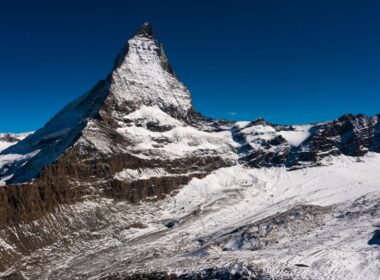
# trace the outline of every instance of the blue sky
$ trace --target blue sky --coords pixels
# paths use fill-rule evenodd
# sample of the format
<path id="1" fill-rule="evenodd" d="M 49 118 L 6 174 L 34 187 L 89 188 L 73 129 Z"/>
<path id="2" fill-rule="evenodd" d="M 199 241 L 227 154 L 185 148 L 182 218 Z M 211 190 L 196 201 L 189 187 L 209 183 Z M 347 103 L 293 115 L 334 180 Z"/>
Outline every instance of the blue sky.
<path id="1" fill-rule="evenodd" d="M 155 28 L 158 40 L 164 44 L 167 55 L 176 72 L 192 93 L 195 108 L 206 116 L 243 120 L 252 120 L 261 116 L 275 123 L 304 123 L 330 120 L 349 112 L 373 115 L 380 112 L 380 1 L 356 0 L 339 0 L 297 1 L 293 0 L 239 1 L 150 1 L 74 1 L 70 0 L 42 1 L 15 1 L 2 1 L 0 8 L 0 130 L 17 132 L 34 130 L 42 126 L 67 103 L 85 92 L 110 72 L 115 56 L 140 25 L 147 19 Z"/>

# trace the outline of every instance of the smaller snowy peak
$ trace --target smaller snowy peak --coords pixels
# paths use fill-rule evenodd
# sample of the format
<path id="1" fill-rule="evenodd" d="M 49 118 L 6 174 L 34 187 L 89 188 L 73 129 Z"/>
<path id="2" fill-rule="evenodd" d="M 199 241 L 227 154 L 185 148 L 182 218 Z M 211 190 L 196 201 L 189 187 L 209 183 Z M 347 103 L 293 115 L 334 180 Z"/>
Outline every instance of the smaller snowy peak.
<path id="1" fill-rule="evenodd" d="M 274 125 L 265 121 L 265 120 L 261 118 L 257 120 L 252 122 L 235 122 L 235 132 L 239 131 L 238 132 L 246 138 L 247 142 L 251 143 L 257 141 L 259 142 L 272 140 L 276 138 L 281 137 L 286 140 L 289 145 L 295 147 L 299 146 L 302 143 L 311 135 L 310 130 L 314 125 L 304 125 L 284 126 Z"/>
<path id="2" fill-rule="evenodd" d="M 259 117 L 258 119 L 250 123 L 253 125 L 261 125 L 268 126 L 272 126 L 274 125 L 266 121 L 263 117 Z"/>
<path id="3" fill-rule="evenodd" d="M 235 126 L 231 130 L 234 141 L 240 144 L 240 146 L 237 151 L 240 163 L 253 167 L 274 166 L 281 165 L 284 161 L 290 149 L 290 145 L 284 137 L 277 131 L 276 127 L 263 121 L 257 122 L 237 122 Z"/>
<path id="4" fill-rule="evenodd" d="M 356 121 L 355 120 L 360 118 L 367 117 L 363 114 L 359 114 L 355 115 L 350 113 L 348 113 L 343 115 L 336 120 L 339 122 L 352 121 Z"/>
<path id="5" fill-rule="evenodd" d="M 0 133 L 0 152 L 17 143 L 25 138 L 31 134 L 32 134 L 32 132 L 28 132 L 26 133 L 22 133 L 18 134 L 12 133 Z"/>
<path id="6" fill-rule="evenodd" d="M 241 130 L 242 134 L 243 133 L 249 138 L 253 140 L 258 139 L 268 140 L 272 139 L 277 136 L 276 131 L 272 126 L 262 125 L 263 124 L 259 124 L 257 125 L 249 126 Z"/>
<path id="7" fill-rule="evenodd" d="M 334 121 L 324 123 L 313 126 L 310 130 L 310 136 L 298 147 L 289 154 L 287 161 L 287 166 L 303 166 L 319 164 L 324 157 L 331 156 L 344 155 L 356 157 L 363 156 L 369 152 L 380 152 L 380 132 L 377 128 L 375 118 L 360 114 L 356 115 L 346 114 Z"/>

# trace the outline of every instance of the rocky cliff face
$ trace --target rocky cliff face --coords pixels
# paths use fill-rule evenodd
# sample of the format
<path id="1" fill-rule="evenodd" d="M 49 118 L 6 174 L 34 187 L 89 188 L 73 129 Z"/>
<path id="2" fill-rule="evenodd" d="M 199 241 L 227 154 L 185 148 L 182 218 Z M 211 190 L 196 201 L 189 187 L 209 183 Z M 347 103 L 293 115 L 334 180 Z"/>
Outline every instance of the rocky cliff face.
<path id="1" fill-rule="evenodd" d="M 350 156 L 362 156 L 369 152 L 379 152 L 378 145 L 378 127 L 379 125 L 378 116 L 370 117 L 360 114 L 355 116 L 350 114 L 351 115 L 344 115 L 335 121 L 319 125 L 312 128 L 312 133 L 310 137 L 296 149 L 293 150 L 287 164 L 289 166 L 307 164 L 311 162 L 318 163 L 320 159 L 330 155 L 338 155 L 342 154 Z"/>
<path id="2" fill-rule="evenodd" d="M 379 152 L 379 116 L 369 117 L 361 114 L 357 115 L 347 114 L 334 121 L 318 124 L 299 126 L 281 126 L 268 123 L 261 119 L 257 121 L 246 124 L 235 126 L 232 130 L 235 140 L 242 145 L 238 150 L 240 162 L 256 167 L 285 166 L 290 169 L 307 167 L 319 165 L 325 157 L 343 155 L 358 157 L 362 156 L 370 152 Z"/>
<path id="3" fill-rule="evenodd" d="M 232 228 L 204 235 L 191 233 L 193 222 L 201 220 L 195 231 L 208 226 L 204 224 L 205 217 L 211 220 L 209 228 L 220 226 L 213 215 L 216 210 L 223 217 L 230 217 L 235 204 L 242 212 L 273 200 L 272 189 L 265 190 L 262 201 L 256 199 L 257 194 L 249 191 L 254 185 L 255 189 L 268 188 L 269 183 L 262 179 L 271 169 L 289 171 L 328 165 L 325 159 L 339 156 L 362 157 L 371 152 L 380 153 L 380 116 L 346 115 L 334 121 L 317 124 L 288 126 L 272 124 L 262 119 L 250 122 L 234 122 L 207 118 L 196 112 L 192 105 L 190 92 L 179 79 L 170 64 L 150 25 L 146 23 L 139 29 L 116 59 L 112 72 L 87 93 L 69 104 L 43 127 L 32 134 L 22 136 L 0 135 L 0 143 L 7 143 L 0 155 L 0 239 L 0 259 L 0 270 L 5 270 L 27 255 L 31 257 L 30 261 L 39 269 L 30 274 L 35 278 L 39 275 L 53 273 L 53 278 L 63 279 L 72 273 L 67 270 L 44 271 L 44 265 L 37 264 L 41 259 L 32 255 L 36 250 L 62 242 L 67 242 L 68 253 L 79 248 L 94 250 L 92 240 L 100 240 L 110 256 L 119 254 L 140 270 L 148 258 L 156 267 L 156 272 L 131 275 L 124 273 L 119 275 L 107 271 L 107 279 L 163 278 L 156 262 L 147 256 L 150 247 L 156 256 L 168 258 L 180 253 L 182 259 L 188 251 L 194 256 L 208 255 L 215 248 L 226 251 L 257 251 L 274 248 L 281 237 L 298 238 L 323 225 L 330 208 L 296 204 L 292 209 L 284 209 L 281 199 L 274 204 L 283 212 L 277 214 L 270 210 L 262 208 L 268 215 Z M 215 277 L 235 277 L 235 266 L 260 279 L 268 279 L 266 274 L 256 266 L 227 259 L 230 265 L 218 268 L 204 267 L 199 271 L 185 273 L 181 276 L 173 275 L 171 279 L 185 279 Z M 109 248 L 107 237 L 112 236 L 112 241 L 133 247 L 135 240 L 129 237 L 140 231 L 148 231 L 155 227 L 154 234 L 140 237 L 151 245 L 135 256 Z M 183 248 L 176 244 L 166 252 L 161 252 L 162 243 L 156 244 L 163 232 L 174 227 L 187 230 L 173 233 L 174 239 L 185 244 Z M 52 263 L 61 257 L 50 247 L 53 253 L 45 257 Z M 81 270 L 80 264 L 71 264 L 71 268 Z M 197 245 L 185 239 L 190 234 Z M 20 268 L 28 267 L 27 263 L 20 262 Z M 76 234 L 80 236 L 78 244 L 74 241 Z M 157 229 L 157 223 L 167 228 Z M 169 216 L 162 221 L 159 215 Z M 189 185 L 195 189 L 188 193 Z M 108 263 L 110 258 L 102 261 Z"/>

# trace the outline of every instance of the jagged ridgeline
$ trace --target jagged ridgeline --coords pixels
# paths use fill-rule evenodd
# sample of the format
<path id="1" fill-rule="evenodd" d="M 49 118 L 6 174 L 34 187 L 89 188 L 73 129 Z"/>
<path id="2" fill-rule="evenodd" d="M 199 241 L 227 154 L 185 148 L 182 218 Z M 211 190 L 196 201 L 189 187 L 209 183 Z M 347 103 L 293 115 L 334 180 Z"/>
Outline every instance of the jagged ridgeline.
<path id="1" fill-rule="evenodd" d="M 98 250 L 92 241 L 100 239 L 106 251 L 98 251 L 99 263 L 125 270 L 125 263 L 112 262 L 115 254 L 123 260 L 128 251 L 116 250 L 117 246 L 134 247 L 140 231 L 146 234 L 147 250 L 135 256 L 139 261 L 128 263 L 138 268 L 144 265 L 144 260 L 165 254 L 167 261 L 174 256 L 179 258 L 203 257 L 219 251 L 262 250 L 276 246 L 280 236 L 297 239 L 302 235 L 325 225 L 324 220 L 329 214 L 330 208 L 294 204 L 292 200 L 276 201 L 274 209 L 256 208 L 275 199 L 271 191 L 279 190 L 285 195 L 291 193 L 293 182 L 285 181 L 293 176 L 302 183 L 294 186 L 300 189 L 309 178 L 304 174 L 326 164 L 325 158 L 349 156 L 359 160 L 365 155 L 380 152 L 380 128 L 379 115 L 373 117 L 347 114 L 334 121 L 305 125 L 276 125 L 261 119 L 254 121 L 226 121 L 203 116 L 193 108 L 190 92 L 179 79 L 169 62 L 149 23 L 144 23 L 116 58 L 112 72 L 85 94 L 66 106 L 40 129 L 29 135 L 0 135 L 0 217 L 0 265 L 1 272 L 13 266 L 17 278 L 19 269 L 37 280 L 41 274 L 51 279 L 64 279 L 73 273 L 72 267 L 57 269 L 60 254 L 40 253 L 47 245 L 53 253 L 58 243 L 65 247 L 67 255 Z M 255 273 L 257 279 L 269 279 L 267 275 L 255 265 L 238 262 L 235 266 L 229 254 L 222 269 L 204 266 L 204 273 L 187 271 L 180 279 L 195 277 L 231 277 L 237 268 Z M 225 221 L 229 216 L 229 228 L 201 235 L 200 229 L 219 228 Z M 157 221 L 149 220 L 157 213 L 164 215 L 175 213 L 176 217 Z M 167 271 L 156 269 L 149 279 L 162 279 Z M 153 243 L 174 228 L 173 236 L 158 243 Z M 192 228 L 175 233 L 176 226 L 196 225 Z M 242 219 L 246 222 L 237 226 L 231 213 Z M 241 206 L 240 212 L 232 212 L 235 204 Z M 136 279 L 137 275 L 123 278 L 103 278 L 108 279 Z M 80 272 L 82 262 L 72 264 Z M 325 184 L 315 173 L 313 180 Z M 272 176 L 283 184 L 272 184 Z M 360 202 L 366 207 L 373 210 L 366 202 Z M 163 244 L 167 243 L 174 245 L 168 249 Z M 210 224 L 202 223 L 208 216 Z M 223 218 L 212 216 L 215 211 Z M 30 265 L 36 270 L 27 272 Z M 152 227 L 156 235 L 149 235 Z M 297 234 L 288 230 L 295 227 Z M 48 260 L 49 266 L 45 266 L 45 256 Z M 296 202 L 310 201 L 304 198 Z M 102 269 L 95 265 L 90 269 Z M 144 271 L 137 277 L 145 277 Z M 218 190 L 222 195 L 216 199 Z M 258 212 L 261 216 L 253 218 Z"/>

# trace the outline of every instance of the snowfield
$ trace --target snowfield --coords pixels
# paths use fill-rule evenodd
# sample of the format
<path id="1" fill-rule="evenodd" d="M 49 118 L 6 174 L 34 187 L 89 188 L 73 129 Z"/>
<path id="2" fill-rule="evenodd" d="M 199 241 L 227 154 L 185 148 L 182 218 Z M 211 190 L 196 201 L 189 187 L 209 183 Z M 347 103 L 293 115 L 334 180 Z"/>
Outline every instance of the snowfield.
<path id="1" fill-rule="evenodd" d="M 0 153 L 4 150 L 14 145 L 20 141 L 24 139 L 31 134 L 33 133 L 31 132 L 29 133 L 22 133 L 18 134 L 8 133 L 0 133 Z M 37 154 L 40 151 L 34 151 L 30 153 L 22 155 L 20 154 L 12 154 L 0 155 L 0 169 L 4 167 L 7 164 L 12 162 L 16 162 L 30 158 Z M 0 178 L 0 186 L 1 186 L 5 185 L 5 181 L 11 178 L 13 176 L 11 175 L 3 178 Z"/>
<path id="2" fill-rule="evenodd" d="M 366 195 L 380 193 L 380 178 L 378 174 L 380 163 L 380 156 L 376 154 L 370 154 L 359 161 L 355 158 L 345 156 L 327 158 L 326 166 L 289 171 L 284 168 L 273 168 L 251 169 L 240 166 L 219 169 L 203 179 L 194 179 L 180 191 L 166 207 L 164 218 L 173 218 L 180 219 L 198 209 L 209 213 L 202 217 L 202 225 L 208 226 L 204 228 L 195 226 L 190 232 L 205 235 L 224 229 L 226 225 L 230 226 L 250 223 L 255 220 L 285 211 L 295 205 L 306 204 L 325 206 L 329 206 L 354 200 Z"/>
<path id="3" fill-rule="evenodd" d="M 274 246 L 255 251 L 226 251 L 216 245 L 210 246 L 205 255 L 190 254 L 191 263 L 196 262 L 206 266 L 210 262 L 216 266 L 235 259 L 262 264 L 265 270 L 273 277 L 290 276 L 294 279 L 377 279 L 380 274 L 380 246 L 367 244 L 374 232 L 380 225 L 380 207 L 378 201 L 380 197 L 380 178 L 378 174 L 380 159 L 379 154 L 369 154 L 362 159 L 343 156 L 326 158 L 325 166 L 291 171 L 281 168 L 248 169 L 242 166 L 219 169 L 203 179 L 194 179 L 163 205 L 162 210 L 157 217 L 161 220 L 176 220 L 178 224 L 163 235 L 151 241 L 152 231 L 150 231 L 148 240 L 152 242 L 143 248 L 136 246 L 136 251 L 165 247 L 176 247 L 181 242 L 192 243 L 187 250 L 177 252 L 180 256 L 187 251 L 196 251 L 194 243 L 208 236 L 214 237 L 274 215 L 278 213 L 282 213 L 298 205 L 317 205 L 327 208 L 332 207 L 324 219 L 322 224 L 316 228 L 311 227 L 310 232 L 298 236 L 295 229 L 291 234 L 296 237 L 287 237 L 285 232 Z M 169 257 L 167 265 L 180 271 L 179 261 Z M 341 216 L 354 211 L 362 215 L 355 219 L 341 218 Z M 146 239 L 144 231 L 141 236 L 137 231 L 132 238 Z M 158 220 L 147 223 L 153 228 Z M 162 226 L 156 227 L 156 231 L 162 231 Z M 306 228 L 310 226 L 306 222 L 302 227 Z M 152 260 L 152 265 L 158 265 L 156 261 Z"/>
<path id="4" fill-rule="evenodd" d="M 240 165 L 220 169 L 202 179 L 194 179 L 175 194 L 160 202 L 143 202 L 131 208 L 126 202 L 87 202 L 77 204 L 74 208 L 97 212 L 101 209 L 125 207 L 109 217 L 118 221 L 112 226 L 96 229 L 96 245 L 91 241 L 75 245 L 62 257 L 60 247 L 52 246 L 43 250 L 48 258 L 40 270 L 28 271 L 25 266 L 39 256 L 39 251 L 19 264 L 24 275 L 37 278 L 41 275 L 55 279 L 67 279 L 86 274 L 87 279 L 98 279 L 115 271 L 136 272 L 166 269 L 179 274 L 211 267 L 220 267 L 236 262 L 256 265 L 274 280 L 286 277 L 293 279 L 377 279 L 380 274 L 380 246 L 367 244 L 375 230 L 380 227 L 380 178 L 378 174 L 380 155 L 371 153 L 361 159 L 343 156 L 326 158 L 324 166 L 290 171 L 283 168 L 271 168 L 251 169 Z M 268 240 L 261 248 L 246 247 L 239 248 L 234 245 L 242 235 L 238 232 L 247 230 L 253 232 L 259 228 L 262 220 L 266 226 L 274 222 L 267 236 L 263 232 L 260 238 Z M 148 177 L 165 174 L 163 170 L 145 170 L 137 171 L 126 170 L 117 175 L 130 180 L 138 176 Z M 299 221 L 304 205 L 311 205 L 311 210 Z M 298 209 L 291 215 L 287 213 L 296 207 Z M 287 219 L 285 224 L 281 222 L 281 217 Z M 319 207 L 315 214 L 312 207 Z"/>
<path id="5" fill-rule="evenodd" d="M 314 126 L 312 125 L 299 125 L 297 126 L 291 126 L 295 129 L 294 130 L 286 131 L 280 131 L 279 134 L 288 141 L 289 145 L 297 147 L 298 146 L 306 140 L 310 135 L 310 131 L 309 130 Z"/>
<path id="6" fill-rule="evenodd" d="M 238 160 L 234 150 L 238 145 L 232 138 L 231 132 L 227 130 L 218 132 L 212 132 L 202 131 L 177 120 L 164 112 L 156 106 L 142 106 L 141 108 L 128 115 L 123 118 L 125 120 L 132 120 L 135 122 L 129 123 L 120 123 L 117 132 L 124 136 L 133 145 L 128 147 L 130 151 L 139 152 L 146 154 L 151 151 L 154 156 L 161 158 L 178 158 L 199 151 L 214 151 L 221 154 L 225 157 L 234 160 Z M 165 131 L 153 131 L 146 126 L 151 122 Z"/>
<path id="7" fill-rule="evenodd" d="M 157 124 L 161 126 L 177 126 L 182 125 L 182 123 L 176 119 L 170 116 L 164 112 L 156 106 L 151 106 L 151 107 L 143 105 L 141 108 L 123 117 L 123 119 L 129 121 L 127 120 L 136 121 L 141 120 L 142 122 L 145 126 L 149 123 L 153 123 Z"/>

